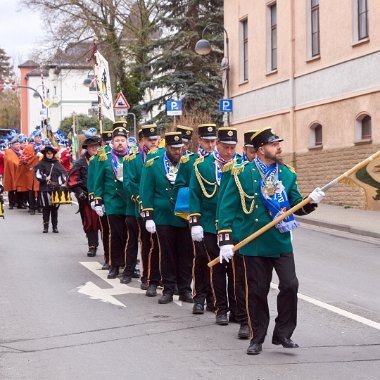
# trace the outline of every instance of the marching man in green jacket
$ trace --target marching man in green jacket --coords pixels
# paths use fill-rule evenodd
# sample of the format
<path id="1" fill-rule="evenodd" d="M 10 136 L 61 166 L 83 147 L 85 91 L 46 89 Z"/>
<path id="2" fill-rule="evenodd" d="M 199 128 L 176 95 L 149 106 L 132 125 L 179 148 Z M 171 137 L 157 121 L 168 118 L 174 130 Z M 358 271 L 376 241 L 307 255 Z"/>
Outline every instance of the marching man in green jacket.
<path id="1" fill-rule="evenodd" d="M 160 251 L 160 264 L 162 280 L 164 286 L 163 293 L 158 302 L 163 305 L 172 301 L 176 283 L 178 286 L 179 300 L 193 303 L 191 289 L 193 251 L 190 233 L 185 220 L 174 215 L 175 197 L 173 188 L 177 173 L 183 145 L 180 132 L 165 133 L 166 150 L 164 154 L 155 157 L 146 162 L 144 180 L 140 195 L 143 209 L 142 211 L 145 222 L 146 229 L 151 233 L 157 232 Z"/>
<path id="2" fill-rule="evenodd" d="M 95 204 L 94 209 L 101 218 L 105 213 L 108 219 L 109 229 L 110 256 L 109 258 L 110 270 L 107 278 L 113 279 L 118 276 L 120 266 L 124 266 L 125 262 L 125 252 L 128 233 L 125 218 L 127 205 L 127 201 L 125 193 L 123 189 L 123 162 L 124 158 L 128 153 L 128 132 L 126 128 L 126 121 L 114 123 L 112 137 L 112 147 L 107 153 L 105 149 L 98 151 L 98 160 L 94 182 L 94 198 Z"/>
<path id="3" fill-rule="evenodd" d="M 229 261 L 233 256 L 232 234 L 236 236 L 240 242 L 301 201 L 302 197 L 298 190 L 297 177 L 293 169 L 283 164 L 281 153 L 280 139 L 269 127 L 258 131 L 250 138 L 258 156 L 251 162 L 235 166 L 221 201 L 223 206 L 219 211 L 218 231 L 220 250 L 220 261 Z M 292 341 L 291 337 L 297 322 L 297 302 L 298 280 L 296 276 L 291 237 L 291 231 L 298 226 L 293 214 L 238 250 L 243 257 L 246 282 L 246 298 L 249 324 L 251 331 L 251 342 L 246 354 L 255 355 L 261 353 L 269 322 L 269 311 L 267 298 L 274 268 L 279 278 L 279 293 L 277 299 L 278 316 L 275 321 L 272 343 L 287 348 L 298 348 L 297 344 Z M 312 211 L 325 195 L 321 189 L 317 188 L 309 195 L 313 200 L 296 214 L 304 215 Z"/>
<path id="4" fill-rule="evenodd" d="M 194 245 L 195 255 L 193 265 L 193 296 L 194 304 L 192 314 L 203 314 L 206 300 L 206 310 L 214 312 L 214 303 L 213 296 L 210 285 L 210 271 L 207 265 L 209 261 L 203 240 L 201 241 L 194 241 Z M 195 162 L 199 157 L 203 157 L 213 152 L 216 144 L 217 134 L 216 124 L 210 123 L 198 124 L 198 149 L 196 153 L 188 152 L 181 157 L 178 173 L 176 179 L 175 185 L 176 195 L 178 192 L 177 202 L 180 203 L 180 192 L 189 189 L 190 181 Z M 183 140 L 185 134 L 188 135 L 188 130 L 180 130 L 184 127 L 177 126 L 177 130 L 181 131 Z"/>
<path id="5" fill-rule="evenodd" d="M 189 224 L 191 228 L 191 234 L 194 241 L 200 242 L 204 241 L 205 248 L 208 256 L 211 260 L 219 256 L 219 249 L 217 240 L 216 221 L 218 198 L 218 193 L 223 188 L 226 181 L 226 177 L 223 172 L 237 163 L 237 159 L 240 159 L 236 152 L 237 136 L 237 132 L 236 128 L 223 127 L 218 130 L 218 135 L 217 148 L 210 154 L 204 157 L 200 157 L 195 163 L 190 182 L 189 191 L 189 203 L 190 207 Z M 235 309 L 235 298 L 232 296 L 233 290 L 231 286 L 233 283 L 233 268 L 231 263 L 226 265 L 221 265 L 212 269 L 210 274 L 212 291 L 214 296 L 214 305 L 216 308 L 216 324 L 221 325 L 228 325 L 229 321 L 227 315 L 228 311 Z M 231 296 L 229 298 L 226 290 L 227 284 L 227 272 L 229 279 L 229 292 Z M 231 321 L 233 316 L 230 313 Z"/>

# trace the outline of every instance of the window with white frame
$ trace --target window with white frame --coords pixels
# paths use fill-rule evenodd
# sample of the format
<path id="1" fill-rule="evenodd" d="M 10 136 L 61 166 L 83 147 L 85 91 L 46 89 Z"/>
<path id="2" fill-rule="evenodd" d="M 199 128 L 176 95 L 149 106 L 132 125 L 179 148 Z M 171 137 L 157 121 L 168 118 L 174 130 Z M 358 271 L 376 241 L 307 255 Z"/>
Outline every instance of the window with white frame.
<path id="1" fill-rule="evenodd" d="M 310 0 L 311 2 L 311 51 L 312 57 L 314 57 L 320 54 L 320 39 L 319 18 L 319 0 Z"/>
<path id="2" fill-rule="evenodd" d="M 368 40 L 369 36 L 368 27 L 368 0 L 352 0 L 352 4 L 353 26 L 353 44 L 358 43 L 364 40 Z"/>
<path id="3" fill-rule="evenodd" d="M 267 71 L 269 73 L 277 71 L 277 7 L 276 2 L 272 2 L 267 5 L 266 30 L 266 37 L 267 41 L 266 45 Z"/>
<path id="4" fill-rule="evenodd" d="M 309 147 L 312 148 L 317 148 L 322 147 L 323 143 L 322 136 L 322 125 L 319 123 L 313 123 L 310 128 L 310 132 Z"/>
<path id="5" fill-rule="evenodd" d="M 356 118 L 355 127 L 355 140 L 356 142 L 367 141 L 371 141 L 372 135 L 372 125 L 371 116 L 365 113 L 363 113 Z"/>
<path id="6" fill-rule="evenodd" d="M 248 19 L 245 19 L 240 21 L 240 82 L 243 82 L 248 81 Z"/>

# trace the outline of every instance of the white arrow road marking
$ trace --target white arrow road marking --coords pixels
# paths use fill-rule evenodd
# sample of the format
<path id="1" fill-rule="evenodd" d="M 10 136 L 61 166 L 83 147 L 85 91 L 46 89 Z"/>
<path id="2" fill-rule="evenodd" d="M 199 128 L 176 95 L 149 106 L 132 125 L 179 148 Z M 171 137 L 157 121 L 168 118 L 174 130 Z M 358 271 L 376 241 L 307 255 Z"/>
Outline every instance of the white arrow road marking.
<path id="1" fill-rule="evenodd" d="M 126 307 L 126 305 L 119 301 L 113 296 L 125 294 L 144 294 L 145 296 L 145 291 L 135 287 L 130 286 L 123 284 L 121 284 L 119 279 L 107 279 L 108 271 L 101 269 L 102 265 L 98 262 L 80 262 L 81 266 L 82 265 L 93 273 L 112 286 L 112 288 L 104 289 L 99 287 L 94 283 L 89 281 L 84 285 L 77 288 L 79 293 L 84 294 L 88 296 L 92 299 L 99 300 L 118 306 Z M 178 306 L 182 306 L 182 301 L 178 301 L 179 296 L 174 296 L 174 303 L 178 305 Z"/>

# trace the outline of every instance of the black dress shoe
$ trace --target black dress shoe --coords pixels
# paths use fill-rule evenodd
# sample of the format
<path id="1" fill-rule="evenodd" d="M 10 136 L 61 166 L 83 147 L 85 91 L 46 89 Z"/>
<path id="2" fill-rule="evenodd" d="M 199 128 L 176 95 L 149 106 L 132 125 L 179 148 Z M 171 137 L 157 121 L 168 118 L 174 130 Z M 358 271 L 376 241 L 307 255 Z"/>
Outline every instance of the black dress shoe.
<path id="1" fill-rule="evenodd" d="M 53 227 L 52 232 L 55 233 L 59 233 L 58 229 L 56 228 L 58 227 Z"/>
<path id="2" fill-rule="evenodd" d="M 228 325 L 229 322 L 228 321 L 227 314 L 221 314 L 216 316 L 216 324 L 219 325 L 224 326 Z"/>
<path id="3" fill-rule="evenodd" d="M 272 340 L 272 344 L 277 345 L 281 345 L 285 348 L 298 348 L 299 346 L 289 338 L 283 337 L 273 337 Z"/>
<path id="4" fill-rule="evenodd" d="M 262 344 L 260 343 L 256 343 L 251 341 L 251 342 L 247 350 L 247 354 L 250 355 L 258 355 L 262 350 Z"/>
<path id="5" fill-rule="evenodd" d="M 117 277 L 119 274 L 119 267 L 117 266 L 111 266 L 110 269 L 109 273 L 107 277 L 109 279 L 113 279 L 117 278 Z"/>
<path id="6" fill-rule="evenodd" d="M 10 210 L 14 209 L 14 206 L 10 204 L 8 208 Z"/>
<path id="7" fill-rule="evenodd" d="M 101 269 L 104 270 L 109 270 L 110 268 L 109 264 L 108 263 L 104 263 Z"/>
<path id="8" fill-rule="evenodd" d="M 173 301 L 173 296 L 170 294 L 166 293 L 162 295 L 158 301 L 159 304 L 165 304 L 169 303 Z"/>
<path id="9" fill-rule="evenodd" d="M 179 296 L 179 300 L 183 302 L 192 303 L 194 303 L 192 295 L 189 291 L 188 293 L 183 294 Z"/>
<path id="10" fill-rule="evenodd" d="M 200 303 L 196 302 L 193 307 L 192 313 L 195 314 L 204 314 L 204 305 L 203 305 Z"/>
<path id="11" fill-rule="evenodd" d="M 88 257 L 95 257 L 96 255 L 97 248 L 94 246 L 90 246 L 88 251 L 87 254 Z"/>
<path id="12" fill-rule="evenodd" d="M 31 209 L 29 212 L 30 215 L 35 215 L 35 213 L 36 213 L 34 209 Z"/>
<path id="13" fill-rule="evenodd" d="M 132 277 L 125 274 L 123 274 L 120 280 L 120 283 L 123 284 L 128 284 L 132 281 Z"/>
<path id="14" fill-rule="evenodd" d="M 141 277 L 140 270 L 135 268 L 133 273 L 131 277 L 133 278 L 137 278 L 137 279 Z"/>
<path id="15" fill-rule="evenodd" d="M 155 297 L 157 294 L 157 286 L 153 284 L 152 284 L 150 285 L 149 285 L 146 291 L 146 296 L 151 297 Z"/>
<path id="16" fill-rule="evenodd" d="M 148 284 L 146 282 L 142 282 L 140 285 L 140 289 L 143 290 L 147 290 L 148 288 Z"/>
<path id="17" fill-rule="evenodd" d="M 248 324 L 244 323 L 243 322 L 240 326 L 238 333 L 238 338 L 241 339 L 249 339 L 250 337 L 250 330 Z"/>

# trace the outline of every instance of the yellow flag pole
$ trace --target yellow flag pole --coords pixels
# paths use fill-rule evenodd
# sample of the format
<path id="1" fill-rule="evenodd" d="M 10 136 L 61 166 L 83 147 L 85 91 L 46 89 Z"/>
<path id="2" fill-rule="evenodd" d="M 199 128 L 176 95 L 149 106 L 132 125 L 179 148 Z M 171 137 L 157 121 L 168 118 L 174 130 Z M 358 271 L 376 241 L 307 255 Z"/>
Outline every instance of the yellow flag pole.
<path id="1" fill-rule="evenodd" d="M 238 250 L 280 222 L 287 217 L 303 207 L 307 204 L 312 200 L 309 196 L 301 202 L 290 209 L 277 218 L 260 229 L 237 244 L 232 248 L 234 252 Z M 380 150 L 372 155 L 338 177 L 331 181 L 322 188 L 324 192 L 328 190 L 334 186 L 339 182 L 347 178 L 351 175 L 370 163 L 372 161 L 380 157 Z M 208 265 L 210 268 L 220 262 L 219 256 L 213 260 L 208 263 Z"/>

